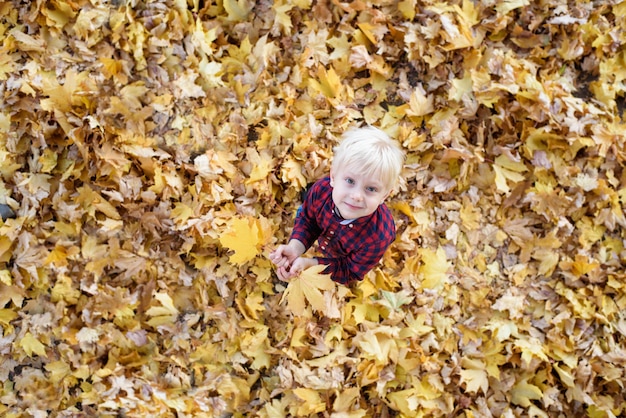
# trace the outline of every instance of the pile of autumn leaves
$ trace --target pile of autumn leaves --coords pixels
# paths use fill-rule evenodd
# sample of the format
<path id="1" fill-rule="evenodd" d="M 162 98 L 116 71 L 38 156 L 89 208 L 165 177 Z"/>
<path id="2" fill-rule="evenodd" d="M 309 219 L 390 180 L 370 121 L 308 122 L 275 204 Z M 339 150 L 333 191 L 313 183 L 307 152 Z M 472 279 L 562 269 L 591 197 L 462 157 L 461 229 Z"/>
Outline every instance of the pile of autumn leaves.
<path id="1" fill-rule="evenodd" d="M 626 5 L 509 0 L 504 2 L 332 1 L 257 2 L 243 1 L 54 2 L 15 2 L 0 4 L 0 90 L 4 96 L 0 116 L 0 198 L 17 216 L 0 224 L 0 353 L 0 413 L 4 416 L 314 416 L 351 417 L 380 416 L 618 416 L 625 413 L 626 287 L 623 270 L 626 187 L 624 130 L 619 113 L 624 105 Z M 380 264 L 357 288 L 338 286 L 314 268 L 287 285 L 276 281 L 266 252 L 287 239 L 304 187 L 327 172 L 334 144 L 345 129 L 361 122 L 380 126 L 401 142 L 408 155 L 402 182 L 388 202 L 397 219 L 398 237 Z"/>

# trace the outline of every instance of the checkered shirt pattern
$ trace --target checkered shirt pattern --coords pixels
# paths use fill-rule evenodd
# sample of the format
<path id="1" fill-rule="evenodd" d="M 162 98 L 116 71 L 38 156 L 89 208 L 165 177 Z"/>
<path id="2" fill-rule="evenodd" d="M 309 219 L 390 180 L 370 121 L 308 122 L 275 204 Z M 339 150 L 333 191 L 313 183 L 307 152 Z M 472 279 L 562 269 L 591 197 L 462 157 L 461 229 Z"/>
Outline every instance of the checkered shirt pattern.
<path id="1" fill-rule="evenodd" d="M 331 274 L 331 278 L 336 282 L 347 285 L 363 279 L 366 273 L 376 266 L 387 249 L 395 239 L 396 230 L 394 221 L 390 211 L 385 204 L 381 204 L 374 213 L 366 217 L 361 217 L 346 225 L 341 224 L 342 218 L 335 213 L 330 178 L 326 177 L 317 181 L 311 188 L 296 218 L 291 238 L 300 241 L 308 249 L 317 239 L 318 243 L 318 249 L 324 257 L 317 257 L 319 263 L 329 266 L 324 270 L 324 274 Z"/>

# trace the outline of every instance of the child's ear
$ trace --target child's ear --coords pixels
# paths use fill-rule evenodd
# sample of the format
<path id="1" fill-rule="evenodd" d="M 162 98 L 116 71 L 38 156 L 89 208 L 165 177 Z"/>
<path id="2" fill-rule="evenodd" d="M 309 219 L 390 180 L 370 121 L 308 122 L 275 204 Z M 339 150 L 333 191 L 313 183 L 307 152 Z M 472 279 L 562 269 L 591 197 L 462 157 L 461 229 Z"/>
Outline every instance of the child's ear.
<path id="1" fill-rule="evenodd" d="M 382 199 L 381 200 L 381 205 L 384 202 L 391 193 L 393 189 L 389 189 Z"/>
<path id="2" fill-rule="evenodd" d="M 330 174 L 330 183 L 331 187 L 334 187 L 334 174 L 332 169 L 331 167 Z"/>

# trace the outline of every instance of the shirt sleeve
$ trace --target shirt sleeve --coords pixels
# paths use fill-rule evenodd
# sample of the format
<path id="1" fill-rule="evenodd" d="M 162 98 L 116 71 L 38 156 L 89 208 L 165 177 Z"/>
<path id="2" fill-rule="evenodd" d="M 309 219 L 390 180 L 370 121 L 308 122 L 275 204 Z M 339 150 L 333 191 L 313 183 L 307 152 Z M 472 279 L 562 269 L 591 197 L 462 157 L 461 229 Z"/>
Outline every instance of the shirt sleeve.
<path id="1" fill-rule="evenodd" d="M 390 213 L 387 211 L 382 218 L 382 222 L 372 227 L 365 227 L 360 234 L 353 239 L 359 240 L 361 244 L 357 249 L 347 256 L 338 258 L 318 257 L 318 262 L 328 266 L 324 271 L 325 274 L 331 274 L 331 278 L 335 281 L 342 284 L 350 284 L 362 280 L 367 273 L 377 265 L 387 249 L 391 245 L 395 239 L 395 225 Z"/>
<path id="2" fill-rule="evenodd" d="M 320 201 L 324 192 L 321 181 L 317 181 L 311 188 L 307 194 L 305 199 L 301 206 L 301 209 L 296 217 L 290 239 L 296 239 L 304 245 L 305 251 L 310 248 L 321 233 L 321 228 L 317 221 L 315 203 Z"/>

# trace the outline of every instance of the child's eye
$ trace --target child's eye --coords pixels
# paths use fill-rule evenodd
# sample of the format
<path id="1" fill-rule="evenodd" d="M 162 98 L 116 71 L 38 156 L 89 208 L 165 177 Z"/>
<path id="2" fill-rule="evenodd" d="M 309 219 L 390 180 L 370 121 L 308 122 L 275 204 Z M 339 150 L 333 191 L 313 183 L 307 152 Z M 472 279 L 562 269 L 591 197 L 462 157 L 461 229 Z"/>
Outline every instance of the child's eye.
<path id="1" fill-rule="evenodd" d="M 369 192 L 375 193 L 379 190 L 377 188 L 373 187 L 368 187 L 365 189 Z"/>
<path id="2" fill-rule="evenodd" d="M 346 182 L 351 185 L 355 184 L 355 181 L 351 178 L 346 178 Z"/>

